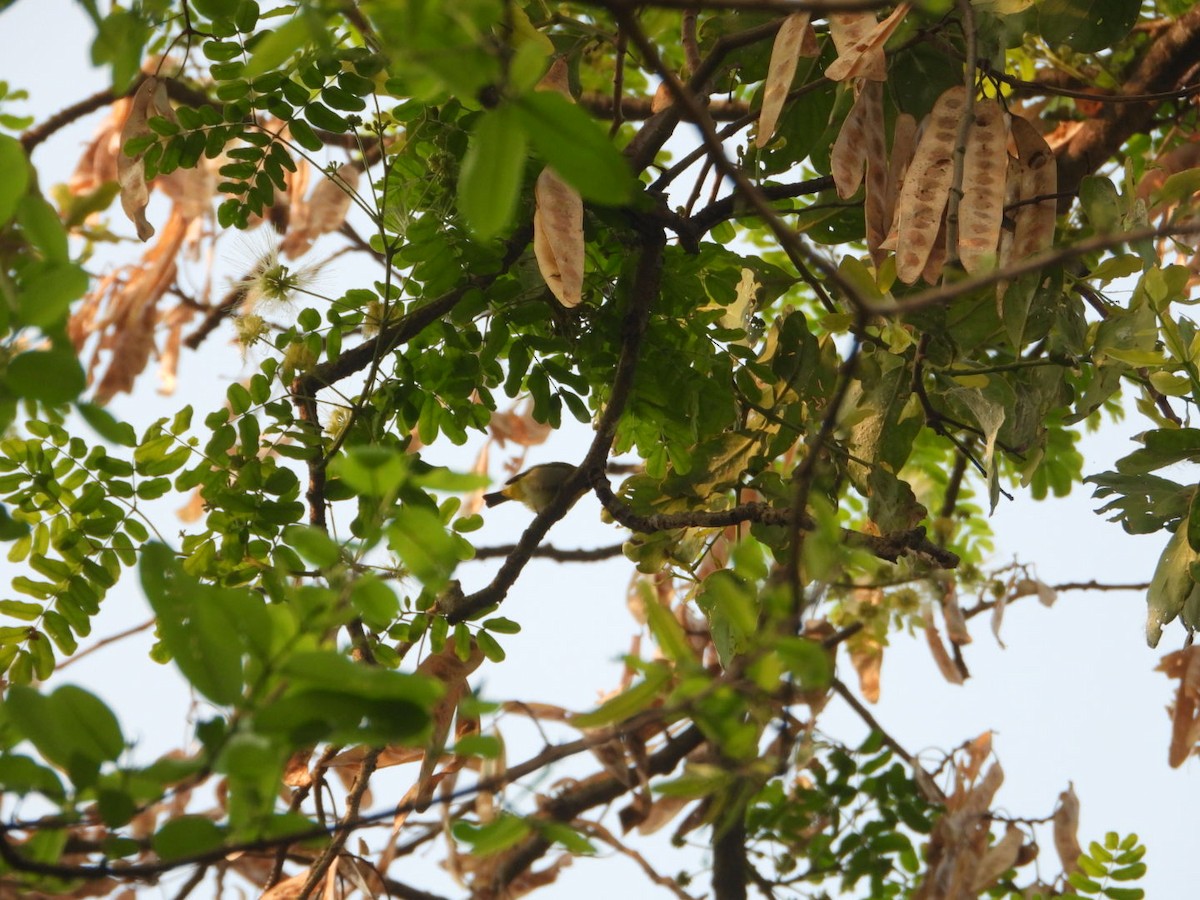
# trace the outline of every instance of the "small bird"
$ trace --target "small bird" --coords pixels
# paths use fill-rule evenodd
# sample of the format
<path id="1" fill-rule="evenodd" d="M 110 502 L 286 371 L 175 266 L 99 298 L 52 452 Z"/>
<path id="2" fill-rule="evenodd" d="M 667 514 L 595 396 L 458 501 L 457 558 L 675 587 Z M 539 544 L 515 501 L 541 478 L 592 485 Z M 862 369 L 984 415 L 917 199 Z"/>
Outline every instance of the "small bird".
<path id="1" fill-rule="evenodd" d="M 483 499 L 487 506 L 491 507 L 509 500 L 517 500 L 536 513 L 543 511 L 554 500 L 563 484 L 576 472 L 576 467 L 568 463 L 552 462 L 534 466 L 510 478 L 501 490 L 484 495 Z"/>

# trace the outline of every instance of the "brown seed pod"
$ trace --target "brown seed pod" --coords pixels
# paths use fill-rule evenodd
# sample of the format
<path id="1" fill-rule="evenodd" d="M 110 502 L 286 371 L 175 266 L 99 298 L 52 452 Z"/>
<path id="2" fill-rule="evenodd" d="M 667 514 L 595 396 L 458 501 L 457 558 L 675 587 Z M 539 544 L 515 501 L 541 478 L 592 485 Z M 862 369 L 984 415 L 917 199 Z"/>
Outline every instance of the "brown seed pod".
<path id="1" fill-rule="evenodd" d="M 889 223 L 886 236 L 880 245 L 881 250 L 895 250 L 898 225 L 899 197 L 907 172 L 911 163 L 917 140 L 917 124 L 915 118 L 908 114 L 901 114 L 895 121 L 888 177 L 885 220 Z"/>
<path id="2" fill-rule="evenodd" d="M 769 142 L 775 131 L 801 56 L 810 55 L 814 38 L 808 38 L 811 31 L 810 13 L 806 11 L 789 15 L 781 25 L 774 42 L 766 81 L 755 143 L 760 149 Z"/>
<path id="3" fill-rule="evenodd" d="M 924 270 L 938 235 L 953 178 L 953 154 L 961 114 L 966 102 L 966 89 L 960 85 L 944 92 L 936 102 L 917 147 L 900 195 L 896 250 L 898 278 L 906 284 L 913 284 Z"/>
<path id="4" fill-rule="evenodd" d="M 832 148 L 830 158 L 831 172 L 839 197 L 847 199 L 856 193 L 862 181 L 864 166 L 867 161 L 867 107 L 870 101 L 863 102 L 863 94 L 859 93 L 841 128 Z M 861 82 L 855 88 L 862 88 Z"/>
<path id="5" fill-rule="evenodd" d="M 980 100 L 975 105 L 965 153 L 962 200 L 959 206 L 958 255 L 963 266 L 970 275 L 976 273 L 997 253 L 1002 219 L 1008 156 L 1006 151 L 1008 131 L 1004 110 L 996 100 Z"/>
<path id="6" fill-rule="evenodd" d="M 1026 118 L 1014 117 L 1011 125 L 1013 137 L 1021 164 L 1020 205 L 1016 211 L 1012 254 L 1018 259 L 1023 259 L 1049 249 L 1053 243 L 1057 211 L 1057 163 L 1052 151 L 1037 129 Z M 1036 197 L 1048 198 L 1035 203 L 1026 203 Z"/>

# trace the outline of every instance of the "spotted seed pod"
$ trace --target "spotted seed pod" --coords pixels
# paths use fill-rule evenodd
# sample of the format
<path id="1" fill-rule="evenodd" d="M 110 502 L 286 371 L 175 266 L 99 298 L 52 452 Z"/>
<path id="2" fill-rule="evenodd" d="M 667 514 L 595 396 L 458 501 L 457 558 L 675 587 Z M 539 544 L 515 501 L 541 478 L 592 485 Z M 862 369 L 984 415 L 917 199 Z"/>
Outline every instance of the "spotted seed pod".
<path id="1" fill-rule="evenodd" d="M 857 77 L 881 82 L 886 80 L 886 63 L 884 46 L 911 8 L 908 3 L 901 3 L 883 22 L 875 22 L 873 14 L 866 14 L 867 19 L 854 19 L 842 30 L 842 40 L 839 44 L 834 20 L 838 18 L 836 14 L 830 17 L 830 27 L 838 52 L 838 57 L 826 70 L 825 74 L 830 80 L 841 81 Z M 865 14 L 847 14 L 861 16 Z"/>
<path id="2" fill-rule="evenodd" d="M 762 148 L 769 142 L 775 131 L 801 56 L 811 55 L 815 38 L 811 34 L 810 13 L 806 11 L 792 14 L 783 21 L 774 41 L 763 97 L 756 138 L 756 146 Z"/>
<path id="3" fill-rule="evenodd" d="M 988 99 L 975 102 L 965 155 L 962 198 L 959 208 L 958 256 L 967 273 L 974 274 L 993 261 L 998 248 L 1003 210 L 1008 155 L 1007 151 L 1008 129 L 1005 112 L 997 101 Z"/>
<path id="4" fill-rule="evenodd" d="M 864 167 L 867 161 L 868 101 L 864 102 L 865 91 L 858 95 L 842 126 L 831 150 L 831 172 L 839 197 L 847 199 L 856 193 L 862 181 Z M 860 83 L 854 86 L 859 89 L 864 86 Z"/>
<path id="5" fill-rule="evenodd" d="M 953 178 L 953 155 L 960 118 L 966 102 L 966 88 L 957 85 L 944 92 L 937 100 L 918 144 L 900 195 L 896 250 L 897 277 L 906 284 L 913 284 L 924 270 L 939 232 Z"/>
<path id="6" fill-rule="evenodd" d="M 899 196 L 914 153 L 918 135 L 917 123 L 914 117 L 908 114 L 900 114 L 895 121 L 888 173 L 885 220 L 888 224 L 886 236 L 880 245 L 880 250 L 895 251 L 898 226 Z"/>
<path id="7" fill-rule="evenodd" d="M 888 206 L 889 166 L 887 153 L 883 103 L 883 88 L 880 82 L 866 82 L 856 105 L 863 106 L 863 122 L 865 133 L 866 175 L 866 194 L 864 207 L 868 248 L 877 266 L 883 257 L 879 247 L 891 224 L 891 211 Z"/>
<path id="8" fill-rule="evenodd" d="M 1028 120 L 1014 116 L 1011 127 L 1021 165 L 1020 206 L 1016 209 L 1013 243 L 1013 255 L 1018 259 L 1023 259 L 1049 249 L 1053 244 L 1057 210 L 1057 165 L 1054 154 L 1042 136 Z M 1048 197 L 1034 204 L 1023 202 L 1040 196 Z"/>

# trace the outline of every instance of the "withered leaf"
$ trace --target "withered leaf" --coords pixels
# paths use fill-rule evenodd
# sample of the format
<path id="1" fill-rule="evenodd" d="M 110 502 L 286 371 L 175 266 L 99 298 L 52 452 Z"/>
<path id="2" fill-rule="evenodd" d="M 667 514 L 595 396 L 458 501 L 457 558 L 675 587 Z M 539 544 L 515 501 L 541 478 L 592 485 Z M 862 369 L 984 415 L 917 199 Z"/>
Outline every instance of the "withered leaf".
<path id="1" fill-rule="evenodd" d="M 122 151 L 117 158 L 117 171 L 122 207 L 127 217 L 135 224 L 139 240 L 147 241 L 156 231 L 146 218 L 145 210 L 148 203 L 149 189 L 146 181 L 145 150 L 130 156 L 123 152 L 125 145 L 131 140 L 153 135 L 148 123 L 151 118 L 160 117 L 175 121 L 175 115 L 168 98 L 166 82 L 154 76 L 148 76 L 135 92 L 128 116 L 122 129 L 120 139 Z"/>
<path id="2" fill-rule="evenodd" d="M 1073 789 L 1073 784 L 1069 784 L 1068 790 L 1061 793 L 1059 797 L 1059 805 L 1053 816 L 1053 835 L 1055 847 L 1063 866 L 1063 872 L 1068 875 L 1076 869 L 1078 860 L 1082 852 L 1077 836 L 1080 808 L 1079 800 Z"/>
<path id="3" fill-rule="evenodd" d="M 979 863 L 971 890 L 978 895 L 996 883 L 1003 874 L 1017 864 L 1020 851 L 1024 841 L 1024 835 L 1020 828 L 1011 822 L 1007 827 L 1004 836 L 990 848 Z"/>
<path id="4" fill-rule="evenodd" d="M 1169 765 L 1177 768 L 1191 756 L 1200 738 L 1200 646 L 1195 646 L 1165 655 L 1156 670 L 1164 672 L 1168 677 L 1178 679 L 1180 684 L 1172 710 L 1172 735 L 1169 750 Z"/>

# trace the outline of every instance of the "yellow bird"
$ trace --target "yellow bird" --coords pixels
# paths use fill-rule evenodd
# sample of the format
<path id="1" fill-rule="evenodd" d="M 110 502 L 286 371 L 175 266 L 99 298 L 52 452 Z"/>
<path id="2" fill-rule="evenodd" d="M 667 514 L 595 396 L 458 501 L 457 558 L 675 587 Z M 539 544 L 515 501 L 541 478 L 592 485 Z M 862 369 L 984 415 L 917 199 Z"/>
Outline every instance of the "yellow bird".
<path id="1" fill-rule="evenodd" d="M 560 489 L 575 472 L 577 467 L 567 463 L 553 462 L 534 466 L 510 478 L 501 490 L 484 495 L 483 499 L 487 506 L 491 507 L 509 500 L 517 500 L 536 513 L 540 513 L 554 500 Z"/>

